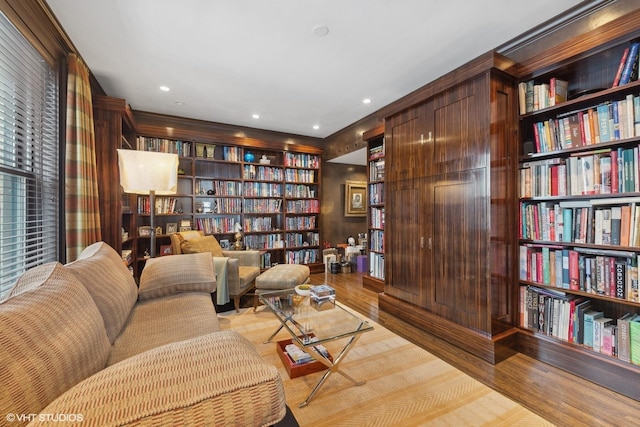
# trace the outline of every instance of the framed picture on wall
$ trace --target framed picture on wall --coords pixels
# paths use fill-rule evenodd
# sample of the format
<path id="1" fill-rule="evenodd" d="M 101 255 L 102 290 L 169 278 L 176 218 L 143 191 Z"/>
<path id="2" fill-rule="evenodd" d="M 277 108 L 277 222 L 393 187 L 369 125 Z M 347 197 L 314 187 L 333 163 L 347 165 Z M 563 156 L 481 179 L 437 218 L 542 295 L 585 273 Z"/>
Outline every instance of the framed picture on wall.
<path id="1" fill-rule="evenodd" d="M 367 208 L 366 193 L 366 182 L 362 181 L 351 181 L 347 180 L 345 184 L 345 217 L 357 217 L 366 216 Z"/>

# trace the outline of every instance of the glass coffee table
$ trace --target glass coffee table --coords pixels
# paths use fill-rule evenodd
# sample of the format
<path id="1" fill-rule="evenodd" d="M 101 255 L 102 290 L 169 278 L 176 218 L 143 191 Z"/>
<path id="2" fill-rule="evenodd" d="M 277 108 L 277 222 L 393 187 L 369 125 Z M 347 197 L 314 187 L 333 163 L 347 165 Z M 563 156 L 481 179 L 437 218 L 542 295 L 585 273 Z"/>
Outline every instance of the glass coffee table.
<path id="1" fill-rule="evenodd" d="M 305 407 L 332 373 L 338 373 L 356 385 L 362 385 L 366 381 L 357 381 L 339 369 L 341 363 L 363 333 L 374 329 L 370 324 L 348 311 L 333 299 L 324 300 L 321 304 L 310 305 L 310 296 L 303 297 L 297 294 L 295 289 L 290 289 L 258 294 L 260 301 L 273 312 L 281 323 L 279 327 L 264 343 L 269 343 L 283 328 L 288 331 L 294 343 L 309 356 L 325 365 L 327 369 L 322 377 L 305 400 L 299 404 L 300 408 Z M 332 341 L 345 338 L 347 342 L 335 357 L 331 358 L 324 349 L 323 344 Z"/>

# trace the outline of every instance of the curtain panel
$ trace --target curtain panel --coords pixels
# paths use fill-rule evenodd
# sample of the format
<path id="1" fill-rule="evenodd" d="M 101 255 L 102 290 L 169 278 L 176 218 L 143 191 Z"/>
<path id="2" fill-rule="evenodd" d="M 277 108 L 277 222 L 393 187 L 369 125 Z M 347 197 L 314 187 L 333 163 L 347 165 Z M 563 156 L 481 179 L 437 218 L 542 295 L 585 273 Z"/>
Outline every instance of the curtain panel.
<path id="1" fill-rule="evenodd" d="M 88 67 L 84 63 L 76 54 L 69 54 L 69 71 L 67 85 L 67 120 L 66 127 L 65 192 L 66 248 L 66 261 L 70 262 L 76 259 L 82 250 L 89 245 L 101 240 L 98 183 L 97 177 L 96 156 L 92 101 Z"/>

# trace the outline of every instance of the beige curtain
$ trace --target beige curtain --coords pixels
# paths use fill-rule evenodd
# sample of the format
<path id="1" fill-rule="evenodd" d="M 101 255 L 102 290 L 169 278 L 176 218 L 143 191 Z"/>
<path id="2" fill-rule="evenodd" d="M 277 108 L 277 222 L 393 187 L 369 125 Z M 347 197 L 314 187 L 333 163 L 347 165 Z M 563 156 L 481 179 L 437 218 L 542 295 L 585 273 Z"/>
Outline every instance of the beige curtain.
<path id="1" fill-rule="evenodd" d="M 65 181 L 66 258 L 67 262 L 75 260 L 83 249 L 94 242 L 101 240 L 98 188 L 92 102 L 88 68 L 77 55 L 71 54 L 69 58 L 69 70 L 67 86 L 67 113 L 66 136 Z"/>

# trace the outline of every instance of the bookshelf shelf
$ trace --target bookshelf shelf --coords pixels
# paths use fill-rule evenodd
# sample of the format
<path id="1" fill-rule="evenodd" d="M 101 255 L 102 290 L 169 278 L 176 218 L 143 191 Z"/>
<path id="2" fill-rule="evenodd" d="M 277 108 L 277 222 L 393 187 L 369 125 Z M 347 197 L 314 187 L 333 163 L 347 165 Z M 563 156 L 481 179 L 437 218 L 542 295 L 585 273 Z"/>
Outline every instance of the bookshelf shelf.
<path id="1" fill-rule="evenodd" d="M 624 51 L 638 38 L 640 28 L 635 24 L 617 28 L 603 40 L 590 33 L 566 43 L 564 58 L 547 53 L 556 62 L 538 63 L 539 71 L 533 70 L 530 64 L 521 64 L 521 70 L 532 70 L 520 76 L 520 93 L 519 212 L 519 273 L 517 290 L 522 334 L 520 351 L 636 399 L 640 399 L 640 393 L 629 384 L 640 379 L 640 357 L 630 355 L 630 346 L 634 335 L 629 324 L 623 325 L 626 313 L 640 313 L 640 293 L 638 286 L 640 250 L 640 82 L 637 78 L 638 58 L 634 58 L 636 71 L 630 82 L 617 86 L 613 84 Z M 568 100 L 531 112 L 530 98 L 523 98 L 523 87 L 543 84 L 554 78 L 568 81 Z"/>

